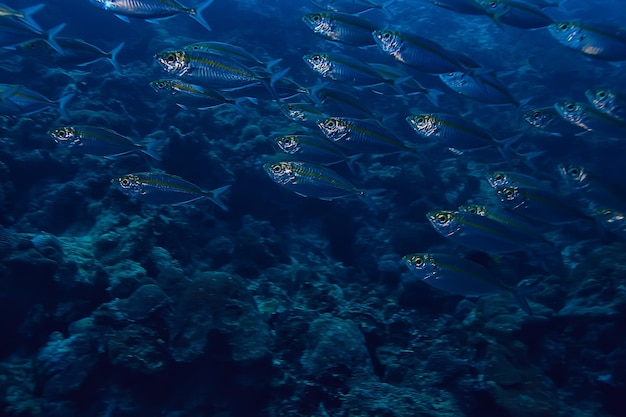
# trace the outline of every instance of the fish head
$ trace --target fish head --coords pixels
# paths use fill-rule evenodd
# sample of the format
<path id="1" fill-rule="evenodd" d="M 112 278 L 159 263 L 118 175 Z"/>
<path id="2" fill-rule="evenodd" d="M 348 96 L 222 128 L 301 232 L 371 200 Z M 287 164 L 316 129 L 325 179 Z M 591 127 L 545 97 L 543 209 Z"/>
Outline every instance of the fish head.
<path id="1" fill-rule="evenodd" d="M 313 109 L 308 109 L 304 107 L 300 104 L 292 103 L 281 103 L 280 107 L 284 114 L 291 120 L 297 122 L 301 122 L 305 123 L 309 121 L 314 113 Z"/>
<path id="2" fill-rule="evenodd" d="M 187 54 L 183 51 L 167 50 L 157 53 L 154 57 L 159 64 L 163 67 L 163 69 L 169 73 L 175 73 L 179 74 L 183 72 L 188 66 L 189 62 Z"/>
<path id="3" fill-rule="evenodd" d="M 623 224 L 626 220 L 626 213 L 621 212 L 610 209 L 604 208 L 595 208 L 594 211 L 597 218 L 602 222 L 606 224 Z"/>
<path id="4" fill-rule="evenodd" d="M 590 185 L 587 170 L 581 166 L 576 165 L 572 164 L 559 164 L 558 168 L 560 173 L 562 177 L 567 183 L 576 188 L 580 189 L 588 187 Z"/>
<path id="5" fill-rule="evenodd" d="M 386 30 L 376 30 L 372 32 L 372 34 L 376 43 L 382 51 L 390 55 L 397 54 L 400 50 L 403 44 L 403 40 L 400 34 L 394 31 L 384 29 Z"/>
<path id="6" fill-rule="evenodd" d="M 547 112 L 540 109 L 533 109 L 525 112 L 523 116 L 524 120 L 532 126 L 538 128 L 543 129 L 547 127 L 554 120 L 555 114 Z"/>
<path id="7" fill-rule="evenodd" d="M 579 23 L 571 21 L 562 21 L 553 23 L 548 26 L 549 31 L 553 37 L 563 44 L 576 49 L 584 40 L 584 36 L 582 33 L 582 28 Z"/>
<path id="8" fill-rule="evenodd" d="M 509 207 L 515 209 L 527 206 L 527 200 L 525 196 L 522 192 L 520 188 L 516 186 L 504 186 L 496 189 L 496 193 L 501 202 L 505 203 Z"/>
<path id="9" fill-rule="evenodd" d="M 434 257 L 427 253 L 418 253 L 414 254 L 407 255 L 402 258 L 403 261 L 412 272 L 424 280 L 436 277 L 437 267 Z"/>
<path id="10" fill-rule="evenodd" d="M 92 4 L 96 6 L 105 10 L 112 10 L 114 11 L 120 9 L 119 0 L 90 0 Z"/>
<path id="11" fill-rule="evenodd" d="M 158 93 L 171 91 L 173 89 L 173 85 L 172 80 L 168 80 L 162 79 L 164 80 L 155 80 L 150 82 L 150 86 Z"/>
<path id="12" fill-rule="evenodd" d="M 418 114 L 414 115 L 409 115 L 406 119 L 410 126 L 419 134 L 425 137 L 429 137 L 440 133 L 440 129 L 436 119 L 433 115 L 427 114 Z"/>
<path id="13" fill-rule="evenodd" d="M 322 119 L 317 122 L 318 126 L 325 136 L 330 140 L 336 142 L 342 140 L 349 140 L 350 133 L 350 129 L 348 121 L 344 119 L 337 117 L 329 117 L 331 118 Z"/>
<path id="14" fill-rule="evenodd" d="M 585 114 L 585 110 L 584 106 L 580 103 L 572 101 L 563 101 L 555 103 L 554 107 L 561 116 L 566 120 L 571 123 L 589 130 L 585 122 L 586 119 Z"/>
<path id="15" fill-rule="evenodd" d="M 333 29 L 332 25 L 332 21 L 327 13 L 310 13 L 302 16 L 302 21 L 312 30 L 317 34 L 326 35 L 331 33 Z"/>
<path id="16" fill-rule="evenodd" d="M 144 183 L 138 175 L 134 174 L 129 174 L 113 179 L 110 181 L 123 193 L 128 196 L 139 196 L 147 194 L 147 192 L 144 187 Z"/>
<path id="17" fill-rule="evenodd" d="M 505 172 L 500 171 L 496 171 L 490 173 L 486 175 L 487 180 L 491 187 L 495 189 L 504 187 L 512 185 L 513 181 L 511 177 Z"/>
<path id="18" fill-rule="evenodd" d="M 74 127 L 62 127 L 60 128 L 51 129 L 47 132 L 53 139 L 56 143 L 64 147 L 70 148 L 84 145 L 83 144 L 79 135 Z"/>
<path id="19" fill-rule="evenodd" d="M 327 54 L 321 53 L 316 53 L 312 54 L 307 54 L 303 56 L 304 61 L 315 71 L 324 77 L 328 76 L 333 67 L 332 62 L 330 58 Z"/>
<path id="20" fill-rule="evenodd" d="M 460 214 L 458 211 L 442 210 L 432 211 L 427 213 L 427 218 L 433 227 L 441 234 L 446 237 L 459 233 L 462 227 Z"/>
<path id="21" fill-rule="evenodd" d="M 500 0 L 478 0 L 478 4 L 484 11 L 486 13 L 490 15 L 499 16 L 505 14 L 510 11 L 510 7 L 504 2 Z"/>
<path id="22" fill-rule="evenodd" d="M 263 168 L 268 176 L 276 183 L 280 185 L 297 184 L 297 175 L 296 168 L 297 162 L 280 161 L 282 162 L 264 163 Z"/>
<path id="23" fill-rule="evenodd" d="M 288 154 L 292 155 L 298 153 L 302 148 L 300 142 L 300 138 L 296 135 L 285 135 L 281 136 L 275 137 L 274 141 L 281 151 Z"/>
<path id="24" fill-rule="evenodd" d="M 442 82 L 452 88 L 465 88 L 469 83 L 467 74 L 461 71 L 457 71 L 448 73 L 440 74 L 438 75 Z"/>
<path id="25" fill-rule="evenodd" d="M 487 213 L 487 209 L 486 207 L 482 205 L 471 204 L 469 205 L 465 205 L 459 206 L 459 212 L 464 213 L 468 213 L 478 215 L 484 217 L 486 217 Z"/>
<path id="26" fill-rule="evenodd" d="M 612 91 L 608 89 L 588 89 L 585 93 L 586 97 L 591 104 L 599 110 L 604 111 L 610 108 L 614 103 L 616 98 L 616 94 Z"/>

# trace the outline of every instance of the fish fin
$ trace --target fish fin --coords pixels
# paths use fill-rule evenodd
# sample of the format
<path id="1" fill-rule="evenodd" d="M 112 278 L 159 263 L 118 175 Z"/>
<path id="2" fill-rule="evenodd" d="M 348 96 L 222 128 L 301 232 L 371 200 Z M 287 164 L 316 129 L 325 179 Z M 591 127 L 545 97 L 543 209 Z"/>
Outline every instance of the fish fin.
<path id="1" fill-rule="evenodd" d="M 385 188 L 381 188 L 379 189 L 371 189 L 361 190 L 361 193 L 359 193 L 359 198 L 367 204 L 369 208 L 373 210 L 373 211 L 377 211 L 380 209 L 372 199 L 371 197 L 376 195 L 381 194 L 387 190 Z"/>
<path id="2" fill-rule="evenodd" d="M 354 175 L 358 174 L 356 172 L 354 163 L 364 155 L 364 153 L 358 153 L 360 154 L 356 154 L 348 156 L 345 160 L 346 163 L 352 174 Z"/>
<path id="3" fill-rule="evenodd" d="M 207 192 L 205 196 L 211 201 L 222 209 L 223 211 L 228 212 L 229 210 L 225 204 L 220 198 L 221 195 L 233 186 L 229 184 Z"/>
<path id="4" fill-rule="evenodd" d="M 281 79 L 289 72 L 290 68 L 289 67 L 285 69 L 273 74 L 272 75 L 270 79 L 270 87 L 271 85 L 272 89 L 276 82 L 277 82 Z"/>
<path id="5" fill-rule="evenodd" d="M 131 21 L 128 17 L 123 15 L 117 14 L 115 14 L 116 17 L 123 21 L 127 23 L 130 23 Z"/>
<path id="6" fill-rule="evenodd" d="M 119 53 L 124 46 L 126 42 L 121 42 L 120 44 L 110 51 L 107 58 L 109 61 L 113 66 L 116 73 L 120 73 L 120 67 L 118 61 L 117 62 L 117 57 Z"/>
<path id="7" fill-rule="evenodd" d="M 69 120 L 70 120 L 69 114 L 67 113 L 66 108 L 65 108 L 67 104 L 75 95 L 75 93 L 68 93 L 61 97 L 58 101 L 58 109 L 62 119 Z"/>
<path id="8" fill-rule="evenodd" d="M 242 105 L 243 103 L 248 101 L 254 104 L 258 104 L 258 100 L 256 98 L 252 97 L 240 97 L 236 99 L 235 100 L 234 105 L 237 110 L 243 115 L 247 115 L 247 113 L 245 109 Z"/>
<path id="9" fill-rule="evenodd" d="M 424 93 L 426 97 L 435 107 L 439 107 L 439 95 L 441 95 L 446 94 L 442 91 L 437 89 L 426 89 L 427 91 L 428 92 Z"/>
<path id="10" fill-rule="evenodd" d="M 48 45 L 61 55 L 65 55 L 65 53 L 58 43 L 57 43 L 55 38 L 56 36 L 66 25 L 65 23 L 61 23 L 48 31 L 47 34 L 47 39 L 45 40 Z"/>
<path id="11" fill-rule="evenodd" d="M 140 150 L 145 154 L 158 161 L 161 161 L 161 157 L 159 153 L 158 152 L 163 145 L 167 139 L 168 138 L 160 138 L 162 139 L 152 140 L 144 149 Z"/>
<path id="12" fill-rule="evenodd" d="M 31 15 L 37 12 L 46 6 L 42 3 L 41 3 L 36 5 L 25 8 L 20 10 L 24 16 L 20 20 L 22 21 L 32 28 L 41 33 L 43 32 L 42 28 L 34 21 Z"/>
<path id="13" fill-rule="evenodd" d="M 212 30 L 210 26 L 206 21 L 202 15 L 203 11 L 212 4 L 214 0 L 207 0 L 201 4 L 196 7 L 190 15 L 195 20 L 208 30 L 210 31 Z"/>
<path id="14" fill-rule="evenodd" d="M 279 63 L 283 60 L 282 58 L 278 58 L 270 61 L 266 63 L 265 67 L 265 71 L 269 73 L 273 72 L 271 71 L 272 67 L 273 67 Z"/>

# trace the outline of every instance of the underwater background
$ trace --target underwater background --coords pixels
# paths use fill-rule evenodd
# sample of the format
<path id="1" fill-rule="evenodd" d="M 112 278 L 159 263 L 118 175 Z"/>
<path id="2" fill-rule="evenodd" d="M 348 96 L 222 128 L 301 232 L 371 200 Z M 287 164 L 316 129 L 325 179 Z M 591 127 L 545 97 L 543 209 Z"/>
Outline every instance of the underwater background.
<path id="1" fill-rule="evenodd" d="M 33 10 L 31 23 L 16 11 L 39 5 L 38 1 L 7 1 L 0 32 L 0 342 L 0 415 L 8 417 L 236 416 L 397 417 L 409 416 L 484 417 L 623 416 L 626 375 L 626 194 L 624 162 L 626 133 L 626 31 L 626 9 L 621 0 L 495 1 L 506 9 L 489 12 L 489 2 L 405 0 L 389 1 L 215 0 L 200 11 L 211 31 L 181 9 L 170 18 L 130 17 L 128 23 L 100 4 L 86 0 L 48 0 Z M 158 93 L 150 82 L 178 77 L 165 71 L 158 54 L 208 40 L 239 46 L 259 60 L 255 63 L 219 53 L 200 55 L 206 62 L 212 57 L 252 76 L 239 86 L 213 86 L 210 80 L 190 81 L 202 91 L 200 103 Z M 433 42 L 408 42 L 410 59 L 421 60 L 422 48 L 452 61 L 462 75 L 481 81 L 478 96 L 459 93 L 443 82 L 445 72 L 423 71 L 383 51 L 372 36 L 362 45 L 321 36 L 302 21 L 310 13 L 328 13 L 351 24 L 363 22 Z M 344 117 L 355 125 L 359 140 L 333 149 L 334 161 L 284 154 L 275 143 L 277 136 L 297 134 L 332 143 L 322 132 L 332 117 Z M 522 181 L 516 190 L 543 197 L 511 206 L 486 180 L 501 172 Z M 406 117 L 422 114 L 445 115 L 451 136 L 432 139 L 421 135 Z M 349 72 L 320 75 L 302 59 L 306 54 L 330 55 Z M 563 22 L 584 22 L 581 47 L 563 44 L 551 31 Z M 489 207 L 507 217 L 493 226 L 457 209 L 469 204 Z M 76 125 L 96 131 L 81 144 L 66 144 L 53 133 Z M 459 232 L 436 229 L 437 215 L 450 213 L 466 227 Z M 279 185 L 270 170 L 285 160 L 299 177 Z M 507 20 L 519 9 L 550 20 L 542 27 L 526 28 L 524 18 Z M 616 95 L 611 108 L 592 105 L 588 90 Z M 121 179 L 131 173 L 144 180 L 142 193 L 127 193 Z M 548 113 L 552 122 L 537 127 L 526 120 L 537 108 Z M 416 267 L 432 259 L 439 272 L 424 276 Z M 585 112 L 580 120 L 564 114 L 570 104 L 578 104 Z M 93 46 L 83 55 L 70 49 L 77 38 Z M 506 101 L 490 100 L 487 90 L 495 85 Z M 476 14 L 462 12 L 470 6 L 484 11 Z M 165 1 L 141 0 L 146 4 L 174 4 Z M 574 184 L 566 175 L 582 173 Z"/>

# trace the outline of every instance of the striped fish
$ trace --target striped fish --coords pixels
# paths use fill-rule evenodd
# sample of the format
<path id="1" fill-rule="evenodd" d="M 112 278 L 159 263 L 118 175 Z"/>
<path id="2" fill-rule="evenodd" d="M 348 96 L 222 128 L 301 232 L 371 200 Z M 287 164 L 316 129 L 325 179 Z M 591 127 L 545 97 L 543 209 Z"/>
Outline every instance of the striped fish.
<path id="1" fill-rule="evenodd" d="M 156 150 L 164 142 L 157 140 L 148 146 L 135 143 L 130 139 L 112 130 L 100 127 L 86 126 L 67 126 L 49 130 L 48 133 L 57 144 L 65 148 L 75 151 L 88 154 L 100 156 L 111 157 L 122 155 L 134 152 L 141 152 L 157 160 L 161 159 Z"/>
<path id="2" fill-rule="evenodd" d="M 315 164 L 297 161 L 282 161 L 263 164 L 263 168 L 268 176 L 276 183 L 303 197 L 311 197 L 323 200 L 331 201 L 336 199 L 356 196 L 366 203 L 371 208 L 376 209 L 375 205 L 370 196 L 381 192 L 385 190 L 366 190 L 357 188 L 344 178 L 329 168 Z"/>
<path id="3" fill-rule="evenodd" d="M 194 19 L 209 31 L 211 28 L 201 14 L 214 0 L 207 0 L 196 7 L 188 7 L 184 6 L 175 0 L 91 0 L 92 4 L 104 10 L 111 12 L 124 21 L 129 22 L 129 17 L 151 20 L 157 20 L 171 17 L 182 14 L 186 14 Z"/>
<path id="4" fill-rule="evenodd" d="M 367 19 L 356 15 L 344 13 L 322 12 L 306 14 L 302 17 L 302 21 L 316 34 L 328 40 L 354 46 L 364 46 L 375 45 L 375 41 L 372 37 L 372 32 L 378 29 L 378 25 Z"/>
<path id="5" fill-rule="evenodd" d="M 53 107 L 57 108 L 63 119 L 70 119 L 65 109 L 66 104 L 73 98 L 74 93 L 70 93 L 65 95 L 58 100 L 52 100 L 39 93 L 29 89 L 21 85 L 4 84 L 0 84 L 0 115 L 21 116 L 34 114 Z"/>
<path id="6" fill-rule="evenodd" d="M 129 174 L 110 180 L 121 192 L 130 197 L 153 204 L 160 204 L 179 205 L 205 198 L 209 200 L 225 211 L 229 211 L 227 207 L 220 198 L 223 193 L 229 189 L 231 185 L 223 186 L 213 190 L 207 191 L 192 183 L 180 177 L 164 173 L 156 172 L 142 172 Z"/>
<path id="7" fill-rule="evenodd" d="M 589 102 L 598 110 L 622 121 L 626 121 L 626 96 L 611 89 L 600 88 L 602 89 L 589 89 L 585 91 L 585 95 Z"/>
<path id="8" fill-rule="evenodd" d="M 438 253 L 417 253 L 404 256 L 402 259 L 412 273 L 425 283 L 440 290 L 469 297 L 478 297 L 491 294 L 510 293 L 514 297 L 524 312 L 531 315 L 531 310 L 522 292 L 506 285 L 489 269 L 479 264 L 458 256 Z"/>

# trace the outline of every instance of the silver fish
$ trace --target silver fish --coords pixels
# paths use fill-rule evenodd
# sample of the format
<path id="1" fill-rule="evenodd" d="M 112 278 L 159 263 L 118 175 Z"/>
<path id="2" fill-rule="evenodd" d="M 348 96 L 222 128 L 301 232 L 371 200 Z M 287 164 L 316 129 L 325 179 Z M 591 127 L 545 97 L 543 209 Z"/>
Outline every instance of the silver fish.
<path id="1" fill-rule="evenodd" d="M 4 115 L 19 116 L 34 114 L 45 110 L 49 108 L 57 108 L 62 118 L 70 119 L 65 108 L 68 102 L 74 97 L 74 93 L 70 93 L 65 95 L 58 100 L 52 100 L 39 93 L 29 89 L 21 85 L 4 84 L 0 84 L 0 114 Z"/>
<path id="2" fill-rule="evenodd" d="M 214 89 L 206 88 L 202 86 L 184 82 L 178 79 L 163 79 L 150 82 L 150 86 L 160 95 L 175 102 L 178 106 L 184 109 L 189 107 L 204 110 L 227 104 L 235 105 L 241 112 L 245 112 L 241 104 L 247 100 L 257 105 L 257 99 L 253 97 L 243 97 L 234 99 L 225 95 Z"/>
<path id="3" fill-rule="evenodd" d="M 443 74 L 439 74 L 439 78 L 451 89 L 460 94 L 480 102 L 495 104 L 512 104 L 517 107 L 525 103 L 529 100 L 527 99 L 520 102 L 512 95 L 504 84 L 494 74 L 465 71 L 456 71 Z"/>
<path id="4" fill-rule="evenodd" d="M 12 8 L 4 4 L 0 3 L 0 17 L 7 17 L 18 20 L 33 28 L 35 31 L 42 32 L 41 28 L 31 16 L 46 6 L 42 3 L 22 9 L 18 10 Z"/>
<path id="5" fill-rule="evenodd" d="M 411 67 L 419 71 L 436 74 L 446 73 L 463 70 L 465 67 L 454 53 L 447 50 L 437 43 L 425 38 L 416 36 L 410 36 L 406 34 L 386 29 L 384 30 L 377 30 L 372 33 L 377 44 L 382 52 Z"/>
<path id="6" fill-rule="evenodd" d="M 589 130 L 571 123 L 565 120 L 553 106 L 549 107 L 539 108 L 532 109 L 524 113 L 523 118 L 527 123 L 536 128 L 551 134 L 560 136 L 567 135 L 578 135 L 586 132 Z"/>
<path id="7" fill-rule="evenodd" d="M 372 38 L 372 32 L 378 29 L 378 25 L 368 19 L 355 15 L 345 13 L 325 12 L 318 12 L 304 15 L 301 20 L 316 34 L 328 40 L 354 46 L 362 46 L 375 45 L 375 41 Z"/>
<path id="8" fill-rule="evenodd" d="M 155 141 L 148 146 L 135 143 L 130 139 L 110 129 L 90 126 L 67 126 L 58 128 L 51 129 L 47 132 L 57 144 L 61 146 L 78 152 L 100 156 L 105 156 L 110 157 L 122 155 L 134 152 L 141 152 L 157 160 L 161 159 L 156 150 L 161 145 L 163 141 Z"/>
<path id="9" fill-rule="evenodd" d="M 208 30 L 212 30 L 202 15 L 203 11 L 215 0 L 207 0 L 195 7 L 187 7 L 174 0 L 90 0 L 92 4 L 104 10 L 111 12 L 124 21 L 129 22 L 128 17 L 152 20 L 163 19 L 182 14 L 190 16 Z"/>
<path id="10" fill-rule="evenodd" d="M 532 315 L 531 310 L 522 292 L 506 285 L 489 269 L 479 264 L 458 256 L 438 253 L 417 253 L 404 256 L 402 259 L 412 273 L 425 283 L 440 290 L 469 297 L 478 297 L 492 294 L 511 293 L 520 306 L 527 314 Z"/>
<path id="11" fill-rule="evenodd" d="M 626 60 L 626 30 L 622 28 L 593 26 L 573 21 L 556 22 L 548 26 L 550 34 L 559 42 L 569 48 L 573 49 L 591 57 L 611 61 L 619 61 Z"/>
<path id="12" fill-rule="evenodd" d="M 546 14 L 538 7 L 528 3 L 514 0 L 478 0 L 478 2 L 484 9 L 486 13 L 493 17 L 496 22 L 515 27 L 526 29 L 534 29 L 546 27 L 554 22 L 552 18 Z"/>
<path id="13" fill-rule="evenodd" d="M 589 89 L 585 91 L 585 96 L 596 109 L 613 117 L 626 122 L 626 95 L 623 94 L 611 89 L 601 88 L 599 89 Z"/>
<path id="14" fill-rule="evenodd" d="M 266 62 L 258 58 L 243 48 L 229 43 L 214 41 L 206 41 L 185 45 L 182 50 L 204 52 L 222 56 L 236 60 L 245 63 L 243 64 L 258 65 L 264 67 L 265 71 L 270 72 L 273 67 L 282 61 L 282 58 L 277 59 Z"/>
<path id="15" fill-rule="evenodd" d="M 599 111 L 594 107 L 583 103 L 571 101 L 556 102 L 554 106 L 558 113 L 568 122 L 591 132 L 612 137 L 626 137 L 626 121 L 621 120 L 614 117 L 609 114 Z"/>
<path id="16" fill-rule="evenodd" d="M 325 138 L 319 136 L 309 135 L 289 134 L 274 137 L 274 142 L 280 150 L 286 154 L 299 158 L 305 161 L 321 165 L 332 165 L 344 162 L 352 169 L 352 163 L 362 155 L 360 154 L 349 156 L 339 147 Z"/>
<path id="17" fill-rule="evenodd" d="M 61 54 L 52 47 L 47 40 L 41 39 L 36 39 L 24 42 L 19 45 L 19 49 L 24 53 L 31 56 L 35 56 L 40 59 L 47 60 L 56 65 L 67 65 L 86 66 L 104 59 L 110 62 L 116 72 L 120 72 L 120 67 L 117 60 L 117 56 L 125 44 L 124 41 L 110 51 L 106 52 L 98 47 L 81 39 L 73 38 L 63 38 L 61 37 L 56 39 L 57 44 L 61 47 L 63 54 Z"/>
<path id="18" fill-rule="evenodd" d="M 587 213 L 593 213 L 597 209 L 603 207 L 610 207 L 617 210 L 626 210 L 626 199 L 623 198 L 624 193 L 624 189 L 617 184 L 611 184 L 606 178 L 580 165 L 567 163 L 563 163 L 558 165 L 559 172 L 567 187 L 581 197 L 587 205 L 584 211 Z"/>
<path id="19" fill-rule="evenodd" d="M 142 172 L 129 174 L 110 180 L 121 192 L 130 197 L 153 204 L 160 204 L 179 205 L 205 198 L 209 200 L 225 211 L 229 211 L 227 207 L 220 198 L 223 193 L 229 189 L 231 185 L 223 186 L 213 190 L 207 191 L 192 183 L 180 177 L 164 173 L 154 172 Z"/>
<path id="20" fill-rule="evenodd" d="M 283 162 L 268 163 L 264 164 L 263 168 L 268 176 L 276 183 L 299 195 L 306 197 L 312 197 L 324 200 L 331 201 L 336 199 L 355 196 L 361 199 L 372 208 L 376 207 L 370 196 L 381 192 L 385 190 L 366 190 L 357 188 L 344 178 L 332 170 L 323 166 L 310 163 L 295 161 L 281 161 Z"/>

